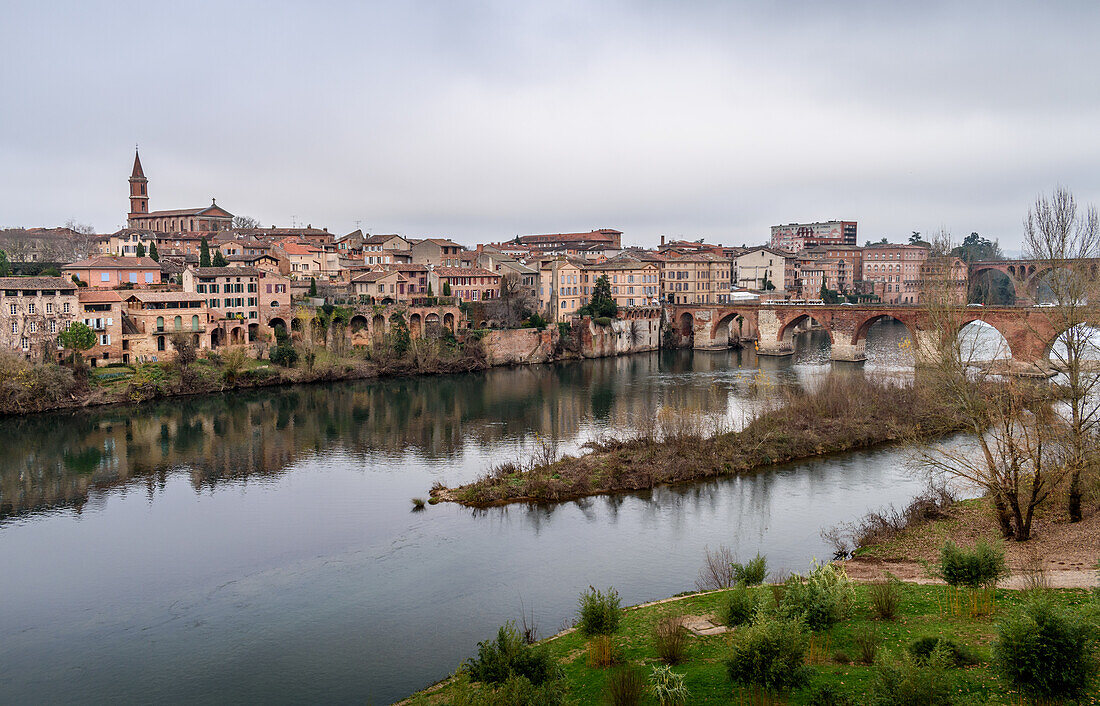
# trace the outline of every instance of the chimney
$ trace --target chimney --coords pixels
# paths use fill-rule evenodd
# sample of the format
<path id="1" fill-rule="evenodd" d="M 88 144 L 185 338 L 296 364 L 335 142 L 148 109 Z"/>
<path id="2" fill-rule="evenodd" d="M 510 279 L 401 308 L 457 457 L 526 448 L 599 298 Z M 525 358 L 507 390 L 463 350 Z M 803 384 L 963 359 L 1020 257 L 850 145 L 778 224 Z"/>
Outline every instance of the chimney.
<path id="1" fill-rule="evenodd" d="M 663 234 L 660 238 L 660 245 L 663 246 L 665 245 L 665 237 Z"/>

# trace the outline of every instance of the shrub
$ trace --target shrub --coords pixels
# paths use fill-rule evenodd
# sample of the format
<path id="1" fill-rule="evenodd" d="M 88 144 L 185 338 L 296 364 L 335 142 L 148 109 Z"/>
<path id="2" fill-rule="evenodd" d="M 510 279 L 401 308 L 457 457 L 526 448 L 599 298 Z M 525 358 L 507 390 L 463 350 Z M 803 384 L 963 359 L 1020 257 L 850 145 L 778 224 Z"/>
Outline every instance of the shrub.
<path id="1" fill-rule="evenodd" d="M 959 547 L 949 539 L 941 550 L 937 574 L 950 586 L 961 586 L 976 588 L 993 585 L 1008 573 L 1002 549 L 980 540 L 972 551 Z"/>
<path id="2" fill-rule="evenodd" d="M 810 670 L 804 665 L 807 637 L 801 625 L 796 621 L 780 619 L 762 619 L 736 632 L 733 638 L 731 657 L 726 663 L 728 677 L 735 684 L 746 686 L 759 686 L 771 691 L 781 691 L 804 686 L 808 680 Z"/>
<path id="3" fill-rule="evenodd" d="M 684 684 L 684 676 L 671 671 L 671 667 L 667 666 L 654 666 L 649 679 L 651 692 L 662 706 L 675 706 L 686 704 L 689 696 L 689 692 Z"/>
<path id="4" fill-rule="evenodd" d="M 858 653 L 858 659 L 862 664 L 870 665 L 874 663 L 879 642 L 877 632 L 873 626 L 869 625 L 865 625 L 857 629 L 852 637 Z"/>
<path id="5" fill-rule="evenodd" d="M 736 627 L 749 623 L 757 612 L 760 602 L 757 594 L 743 584 L 739 584 L 729 592 L 724 609 L 724 619 L 727 626 Z"/>
<path id="6" fill-rule="evenodd" d="M 665 616 L 659 620 L 654 630 L 654 639 L 656 651 L 661 660 L 670 665 L 677 664 L 685 660 L 687 648 L 687 636 L 683 626 L 683 618 L 679 616 Z"/>
<path id="7" fill-rule="evenodd" d="M 645 693 L 646 681 L 645 676 L 638 668 L 631 666 L 624 666 L 610 671 L 607 678 L 605 689 L 607 700 L 611 706 L 635 706 L 641 703 Z"/>
<path id="8" fill-rule="evenodd" d="M 1031 602 L 1021 611 L 1007 619 L 998 626 L 998 637 L 993 647 L 994 664 L 1003 678 L 1028 696 L 1038 699 L 1075 699 L 1085 694 L 1096 675 L 1097 667 L 1093 654 L 1092 634 L 1095 629 L 1089 622 L 1056 607 L 1048 601 L 1040 599 Z"/>
<path id="9" fill-rule="evenodd" d="M 589 636 L 600 634 L 610 634 L 617 631 L 621 617 L 620 598 L 617 592 L 611 588 L 605 593 L 590 586 L 588 590 L 581 595 L 579 602 L 579 615 L 578 626 L 582 634 Z"/>
<path id="10" fill-rule="evenodd" d="M 868 586 L 868 594 L 870 601 L 871 613 L 880 620 L 892 620 L 896 617 L 902 591 L 902 582 L 893 575 L 889 575 L 885 580 L 872 583 Z"/>
<path id="11" fill-rule="evenodd" d="M 597 317 L 592 321 L 597 325 L 603 327 L 611 326 L 612 320 L 610 317 L 600 316 L 602 317 Z"/>
<path id="12" fill-rule="evenodd" d="M 611 637 L 607 635 L 597 635 L 588 642 L 586 653 L 586 665 L 592 668 L 605 668 L 621 662 L 621 654 Z"/>
<path id="13" fill-rule="evenodd" d="M 497 639 L 479 643 L 477 656 L 466 661 L 464 667 L 471 680 L 489 683 L 502 683 L 513 677 L 519 676 L 536 686 L 560 677 L 560 669 L 549 654 L 543 649 L 526 645 L 511 621 L 498 629 Z"/>
<path id="14" fill-rule="evenodd" d="M 705 561 L 696 581 L 696 587 L 701 591 L 725 589 L 732 587 L 735 583 L 733 572 L 734 555 L 730 548 L 721 544 L 718 549 L 711 551 L 709 547 L 705 547 Z"/>
<path id="15" fill-rule="evenodd" d="M 874 706 L 949 706 L 955 703 L 955 694 L 951 682 L 946 678 L 945 669 L 949 659 L 943 647 L 937 646 L 926 661 L 919 663 L 909 652 L 904 652 L 900 657 L 886 661 L 877 666 L 869 695 L 868 703 Z"/>
<path id="16" fill-rule="evenodd" d="M 850 696 L 831 683 L 822 683 L 813 686 L 806 690 L 805 695 L 805 703 L 817 706 L 848 706 L 853 703 Z"/>
<path id="17" fill-rule="evenodd" d="M 274 363 L 283 367 L 292 367 L 297 363 L 298 357 L 298 352 L 288 340 L 285 339 L 269 351 L 269 359 Z"/>
<path id="18" fill-rule="evenodd" d="M 529 679 L 518 675 L 509 678 L 491 695 L 483 702 L 490 706 L 557 706 L 563 703 L 565 694 L 564 683 L 560 680 L 550 680 L 538 685 L 533 684 Z"/>
<path id="19" fill-rule="evenodd" d="M 763 583 L 767 575 L 766 558 L 758 553 L 754 558 L 744 564 L 736 563 L 732 563 L 731 568 L 735 583 L 742 583 L 748 586 L 758 585 Z"/>
<path id="20" fill-rule="evenodd" d="M 951 666 L 960 666 L 976 664 L 978 660 L 968 647 L 948 638 L 933 636 L 926 636 L 917 639 L 908 647 L 909 651 L 918 662 L 923 663 L 928 660 L 937 647 L 941 646 Z"/>
<path id="21" fill-rule="evenodd" d="M 425 500 L 422 498 L 412 498 L 413 509 L 418 511 L 425 509 Z"/>
<path id="22" fill-rule="evenodd" d="M 851 583 L 843 570 L 833 563 L 821 565 L 815 565 L 806 576 L 794 575 L 785 582 L 785 590 L 778 608 L 778 612 L 789 619 L 802 619 L 810 630 L 825 630 L 849 616 L 853 592 Z"/>

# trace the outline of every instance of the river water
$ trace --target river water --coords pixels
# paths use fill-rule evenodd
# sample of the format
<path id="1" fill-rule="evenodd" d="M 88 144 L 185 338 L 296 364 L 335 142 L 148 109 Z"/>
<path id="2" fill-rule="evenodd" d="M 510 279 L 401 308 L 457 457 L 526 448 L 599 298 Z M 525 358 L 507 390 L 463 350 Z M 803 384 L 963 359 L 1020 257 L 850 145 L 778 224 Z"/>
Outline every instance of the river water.
<path id="1" fill-rule="evenodd" d="M 903 504 L 926 484 L 900 449 L 884 448 L 783 466 L 757 475 L 541 507 L 513 506 L 477 511 L 445 503 L 412 512 L 410 498 L 424 497 L 435 480 L 452 486 L 471 479 L 491 464 L 532 454 L 538 439 L 554 439 L 564 453 L 597 436 L 622 430 L 664 404 L 686 405 L 737 421 L 756 390 L 810 384 L 829 372 L 912 374 L 905 327 L 882 323 L 870 331 L 866 365 L 828 364 L 827 337 L 820 331 L 802 334 L 794 357 L 757 359 L 751 351 L 676 351 L 564 364 L 497 369 L 474 374 L 273 389 L 120 408 L 0 420 L 0 700 L 12 702 L 286 701 L 388 703 L 447 675 L 504 621 L 532 613 L 543 636 L 558 631 L 586 586 L 616 587 L 627 605 L 692 589 L 706 546 L 728 545 L 744 559 L 762 551 L 773 569 L 800 569 L 832 553 L 819 531 L 890 503 Z"/>

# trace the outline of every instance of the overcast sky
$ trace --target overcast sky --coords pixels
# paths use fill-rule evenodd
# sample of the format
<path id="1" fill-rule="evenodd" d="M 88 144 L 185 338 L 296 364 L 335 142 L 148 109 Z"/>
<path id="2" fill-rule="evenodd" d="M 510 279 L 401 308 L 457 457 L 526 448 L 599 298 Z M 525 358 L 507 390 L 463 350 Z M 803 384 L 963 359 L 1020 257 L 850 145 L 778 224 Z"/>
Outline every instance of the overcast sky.
<path id="1" fill-rule="evenodd" d="M 731 244 L 764 242 L 771 224 L 839 218 L 859 220 L 860 241 L 947 228 L 957 239 L 974 230 L 1017 248 L 1026 209 L 1038 194 L 1062 183 L 1082 200 L 1100 203 L 1100 2 L 978 3 L 627 1 L 465 2 L 68 2 L 4 0 L 0 13 L 0 226 L 56 225 L 71 217 L 109 233 L 124 225 L 134 144 L 139 142 L 153 210 L 218 204 L 268 225 L 312 224 L 342 233 L 356 228 L 417 236 L 449 236 L 468 244 L 530 233 L 619 228 L 626 242 L 653 245 L 661 234 Z"/>

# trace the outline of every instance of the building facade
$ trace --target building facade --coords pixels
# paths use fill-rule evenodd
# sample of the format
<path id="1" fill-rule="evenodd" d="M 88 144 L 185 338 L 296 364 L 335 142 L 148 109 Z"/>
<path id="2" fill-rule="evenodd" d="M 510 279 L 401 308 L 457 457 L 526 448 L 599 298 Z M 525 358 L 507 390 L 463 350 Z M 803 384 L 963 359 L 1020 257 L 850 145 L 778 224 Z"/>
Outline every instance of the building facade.
<path id="1" fill-rule="evenodd" d="M 878 296 L 883 303 L 894 304 L 917 304 L 920 298 L 921 280 L 921 268 L 928 256 L 929 250 L 927 245 L 909 244 L 884 244 L 869 245 L 863 249 L 863 281 L 868 293 Z"/>
<path id="2" fill-rule="evenodd" d="M 159 263 L 148 257 L 125 257 L 101 255 L 69 264 L 62 268 L 62 274 L 67 277 L 74 277 L 86 283 L 88 287 L 109 289 L 127 286 L 134 288 L 144 288 L 162 283 L 161 268 Z"/>
<path id="3" fill-rule="evenodd" d="M 772 248 L 796 253 L 808 247 L 819 245 L 857 245 L 857 221 L 829 221 L 814 223 L 796 223 L 772 226 L 770 244 Z"/>
<path id="4" fill-rule="evenodd" d="M 28 359 L 60 360 L 61 356 L 57 343 L 57 335 L 75 319 L 78 307 L 75 283 L 62 277 L 2 277 L 0 281 L 0 349 L 9 350 Z"/>

